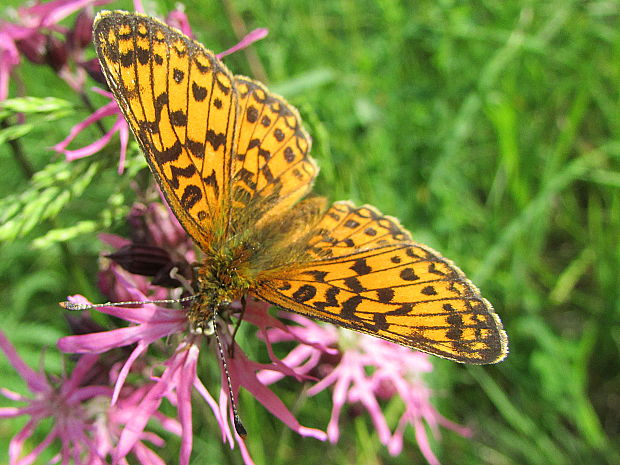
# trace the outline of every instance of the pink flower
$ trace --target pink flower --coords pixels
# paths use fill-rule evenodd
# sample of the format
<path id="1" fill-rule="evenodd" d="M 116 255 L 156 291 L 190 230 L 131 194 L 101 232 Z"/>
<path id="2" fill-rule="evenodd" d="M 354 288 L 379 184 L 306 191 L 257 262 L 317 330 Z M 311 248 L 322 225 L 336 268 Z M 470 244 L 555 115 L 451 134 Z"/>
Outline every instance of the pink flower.
<path id="1" fill-rule="evenodd" d="M 3 388 L 0 391 L 3 396 L 14 401 L 26 403 L 21 407 L 6 407 L 0 409 L 0 417 L 9 418 L 24 415 L 31 416 L 26 426 L 11 440 L 9 450 L 9 464 L 14 465 L 27 465 L 35 462 L 41 453 L 57 439 L 61 442 L 60 456 L 64 464 L 73 459 L 77 463 L 81 463 L 82 457 L 87 456 L 92 463 L 100 463 L 93 454 L 94 442 L 92 438 L 93 426 L 84 403 L 98 396 L 109 396 L 110 390 L 104 386 L 87 384 L 91 371 L 97 362 L 98 356 L 88 355 L 80 358 L 69 378 L 58 380 L 49 380 L 44 373 L 38 373 L 31 369 L 23 362 L 5 336 L 0 331 L 0 348 L 16 371 L 24 378 L 33 397 L 27 397 Z M 54 424 L 51 431 L 42 442 L 29 453 L 22 456 L 23 443 L 30 438 L 40 422 L 47 418 L 53 418 Z"/>
<path id="2" fill-rule="evenodd" d="M 226 373 L 222 366 L 221 386 L 217 402 L 196 374 L 196 363 L 201 350 L 209 348 L 217 360 L 220 351 L 215 337 L 191 332 L 186 310 L 167 308 L 143 302 L 139 307 L 121 306 L 100 306 L 97 310 L 128 322 L 128 326 L 106 331 L 65 337 L 59 340 L 58 347 L 65 352 L 88 354 L 102 354 L 112 349 L 136 344 L 119 368 L 111 400 L 113 406 L 119 403 L 130 373 L 141 374 L 150 381 L 143 389 L 134 413 L 123 427 L 114 454 L 115 460 L 121 460 L 134 449 L 149 419 L 156 415 L 164 397 L 177 407 L 182 440 L 179 460 L 181 464 L 188 464 L 192 446 L 191 393 L 194 389 L 209 405 L 220 427 L 223 443 L 239 444 L 245 463 L 253 463 L 240 436 L 229 427 L 234 418 L 230 407 Z M 240 387 L 244 387 L 275 416 L 297 433 L 323 440 L 327 439 L 324 432 L 302 426 L 284 404 L 258 377 L 258 372 L 271 371 L 300 380 L 308 378 L 288 366 L 274 355 L 268 336 L 270 329 L 276 328 L 286 334 L 287 326 L 267 313 L 268 304 L 252 301 L 247 304 L 243 320 L 257 326 L 265 341 L 271 363 L 265 364 L 251 361 L 231 338 L 228 325 L 218 319 L 218 332 L 223 354 L 227 354 L 226 359 L 233 395 L 237 399 Z M 195 257 L 189 240 L 172 214 L 159 204 L 134 207 L 129 219 L 134 226 L 134 234 L 150 245 L 183 252 L 184 258 L 193 261 Z M 112 261 L 103 273 L 100 281 L 106 293 L 115 300 L 142 301 L 165 298 L 167 293 L 165 289 L 149 284 L 145 277 L 130 273 Z M 163 340 L 176 341 L 167 360 L 161 362 L 150 359 L 149 347 Z M 111 235 L 103 235 L 104 242 L 123 248 L 130 246 L 130 241 Z M 151 374 L 155 364 L 163 366 L 163 373 L 156 377 Z M 89 304 L 81 295 L 69 299 L 76 304 Z M 239 315 L 240 305 L 231 307 L 230 312 Z"/>
<path id="3" fill-rule="evenodd" d="M 192 387 L 201 395 L 210 407 L 220 426 L 223 441 L 233 446 L 235 439 L 242 449 L 246 463 L 252 463 L 240 437 L 231 433 L 228 420 L 229 399 L 225 388 L 221 391 L 218 404 L 196 374 L 196 363 L 202 342 L 208 342 L 215 349 L 213 338 L 190 333 L 186 310 L 166 309 L 153 304 L 144 304 L 139 308 L 104 306 L 97 309 L 102 312 L 130 322 L 129 326 L 108 331 L 62 338 L 57 345 L 62 351 L 77 353 L 103 353 L 111 349 L 136 344 L 134 348 L 120 370 L 112 398 L 113 405 L 122 391 L 128 375 L 139 358 L 145 356 L 150 345 L 162 339 L 181 339 L 173 353 L 164 364 L 164 373 L 158 378 L 151 377 L 152 382 L 145 391 L 136 413 L 123 429 L 115 456 L 118 461 L 131 450 L 150 417 L 155 415 L 164 397 L 168 398 L 177 408 L 182 430 L 182 444 L 180 454 L 180 464 L 188 464 L 192 445 L 191 404 L 191 393 Z M 239 387 L 244 387 L 273 414 L 299 434 L 323 440 L 327 437 L 323 432 L 301 426 L 279 398 L 257 378 L 256 373 L 260 370 L 268 369 L 303 378 L 277 359 L 273 359 L 271 364 L 260 364 L 249 360 L 238 345 L 234 344 L 234 357 L 226 358 L 234 395 L 238 397 Z M 260 321 L 263 328 L 269 326 L 282 327 L 282 323 L 266 314 L 266 305 L 249 304 L 243 318 L 251 322 Z M 147 300 L 147 296 L 136 288 L 131 289 L 131 281 L 126 281 L 130 295 L 136 300 Z M 228 353 L 232 343 L 228 334 L 222 334 L 224 353 Z M 89 302 L 77 295 L 70 300 L 77 304 Z M 120 281 L 125 270 L 115 269 Z M 222 385 L 226 386 L 226 379 L 223 373 Z M 268 352 L 273 353 L 269 347 Z"/>
<path id="4" fill-rule="evenodd" d="M 8 97 L 8 90 L 9 78 L 12 71 L 20 62 L 21 53 L 31 61 L 42 64 L 46 62 L 54 67 L 60 73 L 75 90 L 81 86 L 82 78 L 79 73 L 74 76 L 65 69 L 67 54 L 78 50 L 84 46 L 83 35 L 83 16 L 79 16 L 74 30 L 70 31 L 57 24 L 64 18 L 88 6 L 104 4 L 109 0 L 57 0 L 47 3 L 38 3 L 33 6 L 25 8 L 19 8 L 17 14 L 19 21 L 15 23 L 0 21 L 0 102 Z M 71 39 L 64 45 L 52 32 L 64 34 Z"/>
<path id="5" fill-rule="evenodd" d="M 121 435 L 116 457 L 120 460 L 131 449 L 150 417 L 156 413 L 163 398 L 167 397 L 177 407 L 182 428 L 181 464 L 188 463 L 192 437 L 191 416 L 191 387 L 201 395 L 210 407 L 220 426 L 223 441 L 233 445 L 235 438 L 242 449 L 247 463 L 252 463 L 240 437 L 231 433 L 226 413 L 229 408 L 227 392 L 225 388 L 220 392 L 218 405 L 196 374 L 196 362 L 202 341 L 209 342 L 215 351 L 213 338 L 189 332 L 189 324 L 186 311 L 163 308 L 153 304 L 144 304 L 139 308 L 108 306 L 98 307 L 99 311 L 127 321 L 133 325 L 109 331 L 76 336 L 65 337 L 59 340 L 58 346 L 63 352 L 84 353 L 102 353 L 114 348 L 137 344 L 120 370 L 112 398 L 114 404 L 136 360 L 146 354 L 150 345 L 162 339 L 182 338 L 168 360 L 164 362 L 164 372 L 159 378 L 153 378 L 138 407 L 139 413 L 135 415 L 126 426 Z M 268 352 L 272 358 L 272 364 L 262 364 L 249 360 L 238 345 L 234 344 L 234 357 L 226 358 L 234 395 L 238 398 L 239 387 L 243 386 L 276 417 L 302 436 L 310 436 L 323 440 L 327 437 L 323 432 L 301 426 L 279 398 L 260 381 L 255 374 L 261 370 L 273 370 L 300 379 L 304 378 L 303 374 L 297 373 L 275 357 L 268 343 Z M 267 304 L 251 303 L 246 308 L 244 320 L 258 325 L 261 331 L 266 331 L 268 327 L 286 328 L 282 323 L 267 314 Z M 132 301 L 148 300 L 146 296 L 128 280 L 124 280 L 125 271 L 115 268 L 118 281 L 124 281 Z M 222 333 L 224 353 L 228 353 L 232 344 L 229 335 Z M 88 304 L 84 298 L 76 296 L 70 300 L 77 304 Z M 226 387 L 226 377 L 222 370 L 222 386 Z"/>
<path id="6" fill-rule="evenodd" d="M 94 424 L 95 429 L 97 454 L 101 457 L 109 457 L 113 458 L 116 453 L 118 442 L 126 426 L 132 419 L 141 414 L 140 407 L 140 402 L 146 394 L 148 386 L 144 386 L 136 389 L 130 388 L 126 389 L 115 405 L 105 404 L 106 413 L 97 417 Z M 151 432 L 143 431 L 137 437 L 131 452 L 139 463 L 146 465 L 164 465 L 165 463 L 154 451 L 145 444 L 147 442 L 161 448 L 166 444 L 162 437 Z M 178 436 L 182 435 L 179 422 L 156 411 L 153 417 L 165 430 Z"/>
<path id="7" fill-rule="evenodd" d="M 98 152 L 105 147 L 116 133 L 118 132 L 120 139 L 119 175 L 123 172 L 129 138 L 129 127 L 121 113 L 119 108 L 111 93 L 95 88 L 94 91 L 110 99 L 108 103 L 97 110 L 83 121 L 74 126 L 67 137 L 52 148 L 56 151 L 63 153 L 68 161 L 72 161 L 78 159 L 86 157 Z M 70 150 L 67 147 L 75 137 L 87 127 L 101 120 L 108 116 L 114 116 L 115 120 L 112 126 L 102 137 L 91 143 L 78 149 Z"/>
<path id="8" fill-rule="evenodd" d="M 38 458 L 45 449 L 51 446 L 56 440 L 60 442 L 60 452 L 54 460 L 67 464 L 105 465 L 116 449 L 121 433 L 134 417 L 141 413 L 139 406 L 147 387 L 125 386 L 115 405 L 110 406 L 112 388 L 107 384 L 109 368 L 99 356 L 90 354 L 81 356 L 69 376 L 60 378 L 37 372 L 29 368 L 18 355 L 4 334 L 0 331 L 0 348 L 11 364 L 26 382 L 32 396 L 28 397 L 0 387 L 0 394 L 8 399 L 25 404 L 24 406 L 0 408 L 0 418 L 9 418 L 25 415 L 30 417 L 25 427 L 11 440 L 9 450 L 9 465 L 26 465 L 38 462 Z M 131 453 L 138 463 L 145 465 L 164 464 L 163 460 L 148 447 L 147 442 L 159 447 L 165 444 L 163 439 L 153 433 L 142 430 L 136 434 L 130 450 L 126 454 Z M 53 426 L 46 438 L 29 453 L 23 454 L 24 443 L 30 439 L 40 422 L 48 418 L 53 420 Z M 178 422 L 157 412 L 152 416 L 165 430 L 180 436 L 181 429 Z"/>
<path id="9" fill-rule="evenodd" d="M 327 431 L 330 442 L 335 443 L 339 440 L 339 421 L 342 410 L 346 404 L 363 406 L 369 413 L 381 442 L 386 445 L 391 455 L 400 455 L 403 445 L 403 434 L 407 425 L 412 425 L 421 451 L 431 465 L 439 465 L 438 460 L 431 449 L 424 423 L 428 425 L 434 434 L 439 435 L 438 426 L 444 426 L 466 436 L 470 436 L 470 431 L 445 419 L 435 409 L 430 401 L 432 392 L 423 381 L 423 375 L 432 371 L 432 365 L 428 355 L 373 337 L 318 324 L 302 316 L 282 313 L 282 316 L 298 323 L 296 327 L 288 326 L 286 333 L 278 329 L 270 330 L 271 341 L 283 341 L 292 340 L 292 335 L 307 342 L 296 347 L 282 360 L 298 373 L 316 374 L 321 380 L 307 391 L 310 396 L 315 395 L 329 387 L 333 388 L 333 403 L 332 414 Z M 399 396 L 406 405 L 395 430 L 392 434 L 383 413 L 380 400 Z M 266 384 L 278 381 L 283 376 L 273 372 L 261 372 L 258 378 Z M 340 353 L 332 349 L 331 358 L 323 345 L 340 347 Z M 334 357 L 334 352 L 339 353 L 341 357 Z M 320 345 L 313 348 L 312 343 Z"/>
<path id="10" fill-rule="evenodd" d="M 245 36 L 239 43 L 227 50 L 216 55 L 218 59 L 220 59 L 226 56 L 248 47 L 253 43 L 260 40 L 268 35 L 268 29 L 264 28 L 257 28 L 252 31 Z"/>

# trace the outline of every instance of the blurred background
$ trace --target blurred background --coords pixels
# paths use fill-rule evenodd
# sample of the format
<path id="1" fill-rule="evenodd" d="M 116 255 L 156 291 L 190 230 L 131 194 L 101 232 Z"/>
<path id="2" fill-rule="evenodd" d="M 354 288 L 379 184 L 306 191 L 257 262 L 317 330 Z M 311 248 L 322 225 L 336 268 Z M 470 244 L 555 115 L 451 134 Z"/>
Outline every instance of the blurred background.
<path id="1" fill-rule="evenodd" d="M 313 153 L 321 168 L 315 191 L 331 199 L 373 204 L 385 213 L 398 217 L 414 236 L 457 262 L 495 307 L 509 335 L 510 355 L 497 366 L 471 367 L 433 358 L 434 371 L 425 378 L 434 391 L 434 404 L 445 417 L 474 431 L 470 439 L 443 428 L 431 445 L 443 464 L 620 464 L 620 134 L 620 1 L 525 1 L 271 0 L 184 1 L 195 37 L 215 52 L 227 49 L 252 28 L 267 27 L 270 35 L 247 50 L 224 59 L 231 70 L 263 81 L 298 107 L 313 141 Z M 103 298 L 96 289 L 97 257 L 103 246 L 96 236 L 99 232 L 123 232 L 125 215 L 135 198 L 134 184 L 149 177 L 134 145 L 129 155 L 127 175 L 117 176 L 117 141 L 96 156 L 70 164 L 50 149 L 92 112 L 52 69 L 22 60 L 12 77 L 9 95 L 50 96 L 70 102 L 50 112 L 32 111 L 27 129 L 1 132 L 0 277 L 1 327 L 32 367 L 43 363 L 48 371 L 60 373 L 64 362 L 54 349 L 55 341 L 69 331 L 56 303 L 79 291 L 95 301 Z M 393 458 L 377 440 L 368 416 L 348 412 L 341 425 L 343 437 L 336 445 L 300 438 L 259 408 L 249 416 L 249 448 L 256 463 L 425 464 L 410 430 L 404 453 Z M 311 398 L 296 406 L 301 386 L 291 383 L 278 392 L 305 426 L 324 427 L 330 416 L 329 398 Z M 193 463 L 241 463 L 241 455 L 222 446 L 216 434 L 196 434 Z M 8 440 L 24 424 L 19 421 L 0 422 L 0 462 L 5 459 Z M 23 384 L 2 356 L 3 385 L 23 391 Z M 146 2 L 147 13 L 164 15 L 175 7 L 175 1 Z M 36 176 L 32 180 L 16 153 L 15 139 Z M 89 80 L 85 87 L 96 108 L 105 100 L 88 90 L 96 82 Z M 133 9 L 130 2 L 111 2 L 106 8 Z M 92 141 L 87 132 L 73 144 L 76 148 Z M 245 410 L 254 409 L 253 398 L 241 395 Z M 209 413 L 196 408 L 196 425 Z M 177 454 L 173 441 L 168 455 L 172 464 Z M 0 19 L 11 19 L 5 5 Z"/>

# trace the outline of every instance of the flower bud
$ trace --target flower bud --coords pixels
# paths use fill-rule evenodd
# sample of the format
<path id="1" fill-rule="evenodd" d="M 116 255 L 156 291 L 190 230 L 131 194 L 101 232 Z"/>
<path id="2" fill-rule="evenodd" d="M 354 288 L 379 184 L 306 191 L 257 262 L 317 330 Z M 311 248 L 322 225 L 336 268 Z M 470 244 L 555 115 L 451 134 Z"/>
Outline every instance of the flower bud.
<path id="1" fill-rule="evenodd" d="M 68 54 L 65 42 L 52 35 L 48 35 L 47 38 L 45 58 L 46 63 L 52 67 L 57 72 L 61 70 L 66 65 L 68 57 Z"/>

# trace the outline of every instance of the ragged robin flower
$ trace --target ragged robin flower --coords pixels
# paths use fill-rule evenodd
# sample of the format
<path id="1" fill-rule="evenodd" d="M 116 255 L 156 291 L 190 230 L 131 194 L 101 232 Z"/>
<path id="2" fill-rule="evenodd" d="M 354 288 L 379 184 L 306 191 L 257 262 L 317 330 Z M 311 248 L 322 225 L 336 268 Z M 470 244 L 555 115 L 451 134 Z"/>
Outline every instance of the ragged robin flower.
<path id="1" fill-rule="evenodd" d="M 112 388 L 107 384 L 108 369 L 97 355 L 88 354 L 80 357 L 69 375 L 58 377 L 35 371 L 26 365 L 4 334 L 0 331 L 0 349 L 18 374 L 24 379 L 31 395 L 23 395 L 0 387 L 0 395 L 20 405 L 0 408 L 0 418 L 28 417 L 26 424 L 10 441 L 8 461 L 9 465 L 26 465 L 40 463 L 47 451 L 59 450 L 52 460 L 56 463 L 82 465 L 104 465 L 108 463 L 118 439 L 119 432 L 132 417 L 140 412 L 136 410 L 144 390 L 127 384 L 121 394 L 115 407 L 110 407 Z M 165 443 L 163 439 L 150 431 L 139 431 L 128 454 L 141 465 L 164 464 L 163 460 L 149 447 L 148 443 L 161 447 Z M 34 434 L 42 424 L 50 420 L 52 424 L 51 430 L 40 443 L 31 449 L 25 444 L 33 442 Z M 174 434 L 180 431 L 177 421 L 158 413 L 154 418 L 166 430 Z"/>
<path id="2" fill-rule="evenodd" d="M 45 64 L 50 66 L 76 91 L 80 90 L 84 80 L 84 74 L 79 64 L 82 60 L 82 52 L 91 42 L 92 16 L 87 7 L 107 2 L 100 0 L 56 0 L 46 3 L 37 3 L 31 6 L 18 8 L 14 15 L 16 19 L 14 22 L 0 21 L 0 102 L 8 97 L 10 75 L 19 64 L 22 56 L 36 64 Z M 62 27 L 59 22 L 68 16 L 78 11 L 80 12 L 76 18 L 73 28 Z M 70 70 L 70 62 L 77 65 Z"/>
<path id="3" fill-rule="evenodd" d="M 130 374 L 140 374 L 150 381 L 143 390 L 136 412 L 123 427 L 113 456 L 120 461 L 132 450 L 151 417 L 161 414 L 159 409 L 163 400 L 168 399 L 177 409 L 182 439 L 179 460 L 182 465 L 189 463 L 193 440 L 191 392 L 196 391 L 209 406 L 221 430 L 222 440 L 232 446 L 237 442 L 246 463 L 253 463 L 243 441 L 229 425 L 234 422 L 228 392 L 229 379 L 233 395 L 237 400 L 240 387 L 244 388 L 273 415 L 298 434 L 325 440 L 327 435 L 319 430 L 302 426 L 279 398 L 258 377 L 259 372 L 272 371 L 301 380 L 308 379 L 305 375 L 288 366 L 275 356 L 268 337 L 264 338 L 267 352 L 272 360 L 266 364 L 252 361 L 232 339 L 229 315 L 239 315 L 242 307 L 237 303 L 231 306 L 218 323 L 220 342 L 212 335 L 191 332 L 186 310 L 162 307 L 156 304 L 144 303 L 137 306 L 99 306 L 96 310 L 128 322 L 128 326 L 100 332 L 70 336 L 61 339 L 57 345 L 64 352 L 87 354 L 104 354 L 114 349 L 134 346 L 119 370 L 111 397 L 111 405 L 116 405 Z M 170 250 L 171 244 L 176 244 L 176 251 L 184 250 L 186 261 L 194 260 L 194 252 L 176 219 L 160 204 L 134 207 L 131 216 L 131 223 L 138 226 L 137 237 L 150 237 L 150 246 Z M 166 297 L 169 291 L 161 287 L 152 285 L 146 277 L 130 273 L 111 259 L 100 276 L 100 285 L 110 299 L 142 302 Z M 218 395 L 212 395 L 198 375 L 196 368 L 199 354 L 205 350 L 212 352 L 209 356 L 214 359 L 224 355 L 230 379 L 223 368 Z M 268 305 L 250 300 L 245 307 L 244 321 L 257 327 L 260 334 L 266 335 L 272 327 L 286 333 L 288 327 L 267 312 Z M 111 235 L 106 235 L 102 238 L 109 244 L 126 247 L 132 242 Z M 165 361 L 153 359 L 148 352 L 153 346 L 169 355 Z M 90 303 L 80 295 L 69 299 L 76 305 Z M 139 212 L 144 213 L 144 219 L 138 219 Z M 155 370 L 162 371 L 158 376 L 152 375 Z M 303 340 L 292 336 L 298 342 Z"/>
<path id="4" fill-rule="evenodd" d="M 388 451 L 394 456 L 402 453 L 405 428 L 409 425 L 413 427 L 419 448 L 430 465 L 438 465 L 439 461 L 431 449 L 425 425 L 429 427 L 434 436 L 439 436 L 439 426 L 450 429 L 464 436 L 470 436 L 470 430 L 451 422 L 439 414 L 431 402 L 432 392 L 424 381 L 424 375 L 430 373 L 433 368 L 428 355 L 376 338 L 320 324 L 300 315 L 281 312 L 280 317 L 294 322 L 295 326 L 287 325 L 286 331 L 276 328 L 270 329 L 267 333 L 271 343 L 290 341 L 297 338 L 306 342 L 296 346 L 282 361 L 299 373 L 310 375 L 319 381 L 307 390 L 307 395 L 314 396 L 331 387 L 332 392 L 332 415 L 327 428 L 328 439 L 333 443 L 339 442 L 340 434 L 339 422 L 345 407 L 349 405 L 352 410 L 360 406 L 368 412 L 381 443 L 388 447 Z M 382 409 L 382 401 L 399 398 L 403 401 L 403 411 L 395 431 L 391 431 Z M 259 379 L 267 385 L 280 380 L 284 375 L 271 371 L 264 371 L 259 374 Z"/>

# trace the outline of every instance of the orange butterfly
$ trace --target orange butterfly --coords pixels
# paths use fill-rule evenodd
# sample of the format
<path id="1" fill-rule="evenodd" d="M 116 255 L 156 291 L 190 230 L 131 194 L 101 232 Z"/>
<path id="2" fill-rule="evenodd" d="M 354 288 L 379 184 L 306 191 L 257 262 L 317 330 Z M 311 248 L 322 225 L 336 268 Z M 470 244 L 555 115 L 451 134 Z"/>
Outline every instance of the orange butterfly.
<path id="1" fill-rule="evenodd" d="M 457 267 L 428 246 L 416 243 L 395 218 L 383 215 L 372 206 L 355 207 L 350 202 L 337 202 L 328 207 L 325 198 L 307 197 L 319 168 L 309 154 L 310 138 L 303 128 L 297 110 L 260 83 L 246 77 L 233 75 L 211 51 L 160 21 L 141 14 L 102 11 L 95 21 L 94 38 L 99 59 L 108 83 L 176 217 L 205 255 L 197 270 L 197 297 L 187 313 L 194 329 L 204 329 L 218 309 L 248 294 L 288 310 L 352 329 L 459 362 L 482 364 L 499 362 L 507 355 L 507 337 L 491 305 Z"/>

